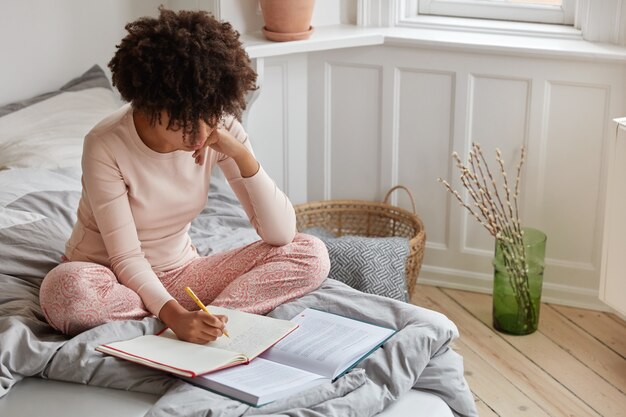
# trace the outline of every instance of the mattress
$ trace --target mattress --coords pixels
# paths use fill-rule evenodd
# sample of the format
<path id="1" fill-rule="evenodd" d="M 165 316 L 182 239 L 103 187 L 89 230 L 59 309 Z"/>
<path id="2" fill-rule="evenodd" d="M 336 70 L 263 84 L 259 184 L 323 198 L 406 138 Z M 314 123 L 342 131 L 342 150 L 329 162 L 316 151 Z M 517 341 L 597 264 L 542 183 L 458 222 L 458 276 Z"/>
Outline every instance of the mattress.
<path id="1" fill-rule="evenodd" d="M 155 395 L 110 389 L 78 384 L 34 378 L 26 378 L 15 385 L 7 395 L 0 399 L 0 416 L 7 417 L 85 417 L 108 417 L 112 416 L 127 417 L 143 417 L 159 397 Z M 426 392 L 414 389 L 409 391 L 378 416 L 389 417 L 453 417 L 451 410 L 441 398 Z"/>

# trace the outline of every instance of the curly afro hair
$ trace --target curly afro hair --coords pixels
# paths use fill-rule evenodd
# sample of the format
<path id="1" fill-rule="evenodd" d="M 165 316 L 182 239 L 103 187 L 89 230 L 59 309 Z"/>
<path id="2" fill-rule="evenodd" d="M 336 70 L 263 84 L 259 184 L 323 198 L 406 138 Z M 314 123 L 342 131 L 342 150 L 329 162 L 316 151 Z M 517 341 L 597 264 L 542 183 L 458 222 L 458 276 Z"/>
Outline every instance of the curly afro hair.
<path id="1" fill-rule="evenodd" d="M 161 112 L 165 111 L 169 118 L 168 129 L 182 129 L 185 135 L 196 133 L 201 120 L 213 127 L 225 113 L 240 119 L 244 109 L 246 92 L 256 88 L 256 74 L 250 66 L 250 60 L 239 39 L 239 33 L 233 29 L 230 23 L 219 21 L 204 11 L 185 11 L 175 12 L 161 6 L 159 18 L 143 17 L 124 26 L 128 33 L 122 40 L 108 65 L 112 72 L 112 81 L 124 100 L 132 103 L 133 107 L 148 116 L 152 124 L 161 121 Z"/>

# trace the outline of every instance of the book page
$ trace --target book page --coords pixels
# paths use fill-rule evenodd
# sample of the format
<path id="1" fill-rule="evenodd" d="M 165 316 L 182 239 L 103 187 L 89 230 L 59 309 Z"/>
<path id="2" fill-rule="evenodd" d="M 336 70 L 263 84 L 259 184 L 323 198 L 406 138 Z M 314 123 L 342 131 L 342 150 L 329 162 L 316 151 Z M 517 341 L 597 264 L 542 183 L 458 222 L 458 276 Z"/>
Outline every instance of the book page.
<path id="1" fill-rule="evenodd" d="M 210 388 L 235 398 L 239 398 L 251 403 L 266 403 L 306 388 L 329 380 L 315 374 L 306 371 L 265 360 L 261 358 L 257 358 L 248 364 L 219 371 L 189 380 L 195 384 Z"/>
<path id="2" fill-rule="evenodd" d="M 266 359 L 320 374 L 328 378 L 334 378 L 337 374 L 346 369 L 375 347 L 392 335 L 396 331 L 367 323 L 313 309 L 307 309 L 291 320 L 299 324 L 299 328 L 275 345 L 261 356 Z"/>
<path id="3" fill-rule="evenodd" d="M 224 315 L 228 316 L 228 321 L 225 327 L 231 337 L 223 336 L 212 342 L 207 343 L 205 346 L 225 350 L 242 354 L 249 359 L 253 359 L 279 340 L 285 335 L 297 327 L 296 323 L 264 316 L 242 312 L 214 306 L 207 307 L 211 313 L 215 315 Z M 177 339 L 171 329 L 167 329 L 161 336 Z"/>

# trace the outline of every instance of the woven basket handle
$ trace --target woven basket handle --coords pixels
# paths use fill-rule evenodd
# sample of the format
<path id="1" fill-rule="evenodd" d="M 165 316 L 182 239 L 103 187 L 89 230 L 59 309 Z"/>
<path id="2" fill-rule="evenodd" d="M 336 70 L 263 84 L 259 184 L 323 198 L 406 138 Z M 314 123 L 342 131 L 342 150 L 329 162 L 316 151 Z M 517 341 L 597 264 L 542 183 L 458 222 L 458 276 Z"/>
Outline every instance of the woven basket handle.
<path id="1" fill-rule="evenodd" d="M 389 198 L 394 191 L 398 189 L 403 189 L 408 194 L 413 210 L 413 214 L 417 214 L 415 201 L 413 196 L 409 189 L 406 187 L 402 185 L 397 185 L 393 187 L 386 193 L 386 194 L 383 201 L 384 204 L 389 204 L 388 202 Z"/>

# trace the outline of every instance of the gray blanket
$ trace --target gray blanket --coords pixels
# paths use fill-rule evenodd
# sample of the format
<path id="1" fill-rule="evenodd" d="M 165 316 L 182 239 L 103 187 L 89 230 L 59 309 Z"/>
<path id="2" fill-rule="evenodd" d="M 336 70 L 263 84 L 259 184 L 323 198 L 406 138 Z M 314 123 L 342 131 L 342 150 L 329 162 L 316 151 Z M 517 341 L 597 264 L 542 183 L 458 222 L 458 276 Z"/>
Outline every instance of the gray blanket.
<path id="1" fill-rule="evenodd" d="M 394 337 L 356 368 L 334 383 L 316 387 L 293 397 L 255 408 L 190 385 L 158 371 L 99 354 L 93 349 L 100 344 L 157 332 L 163 324 L 154 318 L 107 323 L 69 339 L 50 328 L 43 319 L 38 301 L 38 290 L 42 277 L 57 264 L 75 217 L 75 209 L 80 193 L 80 174 L 70 170 L 51 172 L 27 169 L 0 172 L 0 398 L 23 377 L 32 376 L 163 395 L 147 415 L 154 416 L 230 416 L 255 415 L 328 416 L 370 416 L 376 414 L 412 387 L 430 391 L 443 398 L 457 416 L 477 416 L 472 396 L 463 376 L 462 358 L 448 346 L 458 334 L 456 326 L 441 314 L 397 301 L 359 292 L 335 280 L 327 280 L 321 288 L 301 298 L 278 307 L 269 315 L 289 319 L 307 307 L 312 307 L 400 329 Z M 195 244 L 202 253 L 217 252 L 259 239 L 250 227 L 240 206 L 223 182 L 215 180 L 206 208 L 193 224 L 190 233 Z"/>

